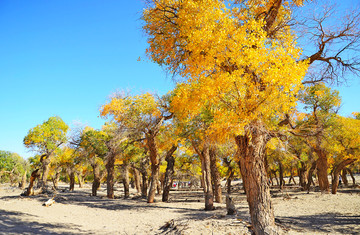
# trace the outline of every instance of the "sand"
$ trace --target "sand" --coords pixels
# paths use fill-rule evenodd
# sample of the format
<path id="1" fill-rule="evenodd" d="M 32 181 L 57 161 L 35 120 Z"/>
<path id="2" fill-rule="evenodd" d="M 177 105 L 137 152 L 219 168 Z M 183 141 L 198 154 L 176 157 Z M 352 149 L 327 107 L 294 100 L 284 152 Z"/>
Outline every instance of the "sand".
<path id="1" fill-rule="evenodd" d="M 157 203 L 148 204 L 145 199 L 136 196 L 136 192 L 131 188 L 131 199 L 122 199 L 123 192 L 120 186 L 116 192 L 117 199 L 106 199 L 105 185 L 100 189 L 97 197 L 90 197 L 91 189 L 89 184 L 84 188 L 75 187 L 75 192 L 66 191 L 67 185 L 62 184 L 55 197 L 55 203 L 49 207 L 42 206 L 51 196 L 41 196 L 23 197 L 19 196 L 22 191 L 20 189 L 4 184 L 0 186 L 0 234 L 251 234 L 248 207 L 245 196 L 239 188 L 233 195 L 238 213 L 230 216 L 226 214 L 226 204 L 215 203 L 216 211 L 205 211 L 202 191 L 170 191 L 171 203 L 161 202 L 161 196 L 156 197 Z M 272 201 L 277 223 L 285 234 L 360 234 L 360 188 L 341 188 L 336 195 L 313 192 L 307 193 L 293 187 L 289 187 L 282 191 L 276 188 L 272 189 Z"/>

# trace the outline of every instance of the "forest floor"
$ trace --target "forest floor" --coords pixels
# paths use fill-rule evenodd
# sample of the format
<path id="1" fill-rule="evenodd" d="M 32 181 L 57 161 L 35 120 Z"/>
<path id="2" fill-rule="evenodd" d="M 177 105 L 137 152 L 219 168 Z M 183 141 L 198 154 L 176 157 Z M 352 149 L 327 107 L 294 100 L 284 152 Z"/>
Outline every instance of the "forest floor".
<path id="1" fill-rule="evenodd" d="M 237 215 L 226 215 L 226 203 L 215 203 L 216 211 L 203 211 L 204 203 L 203 194 L 200 189 L 191 191 L 179 190 L 171 190 L 169 203 L 161 202 L 161 196 L 156 196 L 156 203 L 148 204 L 144 198 L 137 197 L 133 188 L 129 199 L 122 199 L 123 193 L 122 187 L 117 188 L 116 199 L 107 199 L 105 185 L 99 190 L 97 197 L 91 197 L 91 185 L 81 188 L 76 187 L 72 193 L 67 190 L 68 186 L 62 183 L 55 197 L 55 203 L 48 208 L 42 205 L 53 196 L 42 195 L 27 197 L 20 196 L 21 190 L 6 184 L 0 185 L 0 234 L 251 234 L 250 219 L 245 195 L 235 181 L 234 192 L 232 196 L 235 202 L 237 211 Z M 308 193 L 300 191 L 298 187 L 290 186 L 281 191 L 275 187 L 271 191 L 274 210 L 277 224 L 281 227 L 283 232 L 289 234 L 360 234 L 360 186 L 355 187 L 339 188 L 337 195 L 323 194 L 314 189 Z"/>

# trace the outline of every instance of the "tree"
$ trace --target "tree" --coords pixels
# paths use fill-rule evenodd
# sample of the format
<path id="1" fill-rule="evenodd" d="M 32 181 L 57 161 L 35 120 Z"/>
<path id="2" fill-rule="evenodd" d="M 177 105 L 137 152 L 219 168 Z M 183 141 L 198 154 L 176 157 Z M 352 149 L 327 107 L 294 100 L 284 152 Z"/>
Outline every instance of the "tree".
<path id="1" fill-rule="evenodd" d="M 359 158 L 360 154 L 360 120 L 351 117 L 345 118 L 347 117 L 337 116 L 331 131 L 331 138 L 329 147 L 330 149 L 329 151 L 333 153 L 333 158 L 332 183 L 332 193 L 336 194 L 339 181 L 339 176 L 341 172 L 349 165 L 360 159 Z"/>
<path id="2" fill-rule="evenodd" d="M 26 175 L 28 171 L 29 173 L 29 163 L 16 153 L 14 153 L 7 151 L 0 150 L 0 182 L 10 182 L 11 185 L 15 185 L 15 183 L 19 183 L 20 184 L 22 188 L 26 182 Z M 23 182 L 24 180 L 24 175 L 25 177 L 25 182 Z"/>
<path id="3" fill-rule="evenodd" d="M 80 147 L 84 148 L 86 156 L 90 163 L 93 169 L 93 175 L 94 177 L 92 187 L 92 196 L 97 196 L 97 191 L 100 186 L 101 182 L 101 168 L 103 165 L 103 161 L 109 150 L 105 143 L 108 137 L 108 135 L 104 132 L 99 130 L 95 130 L 90 127 L 86 127 L 83 131 L 81 138 Z"/>
<path id="4" fill-rule="evenodd" d="M 58 116 L 53 116 L 55 117 L 51 117 L 46 121 L 29 130 L 28 134 L 25 137 L 23 142 L 24 142 L 25 147 L 29 148 L 34 151 L 41 155 L 40 160 L 42 167 L 42 174 L 40 180 L 40 185 L 43 190 L 47 187 L 47 180 L 49 172 L 49 165 L 54 152 L 63 144 L 66 143 L 67 139 L 66 134 L 69 128 L 67 124 Z"/>
<path id="5" fill-rule="evenodd" d="M 150 157 L 151 167 L 151 182 L 148 195 L 148 202 L 150 203 L 154 202 L 156 188 L 159 178 L 159 166 L 160 166 L 157 142 L 157 137 L 163 125 L 164 121 L 171 118 L 172 116 L 168 111 L 161 101 L 156 99 L 153 95 L 146 93 L 145 94 L 133 96 L 119 95 L 112 98 L 110 102 L 101 107 L 101 116 L 112 116 L 116 122 L 126 127 L 130 133 L 131 131 L 133 136 L 139 136 L 145 140 L 146 146 Z"/>
<path id="6" fill-rule="evenodd" d="M 148 35 L 149 46 L 147 53 L 156 62 L 166 67 L 169 72 L 178 74 L 187 80 L 179 85 L 173 101 L 173 107 L 185 116 L 194 116 L 200 113 L 203 106 L 211 106 L 214 119 L 211 129 L 219 134 L 224 133 L 235 139 L 241 155 L 241 170 L 249 204 L 251 218 L 255 233 L 274 233 L 276 229 L 265 172 L 264 159 L 265 147 L 273 132 L 284 113 L 289 113 L 295 105 L 296 95 L 307 69 L 307 61 L 299 62 L 300 49 L 296 47 L 295 38 L 287 22 L 291 14 L 291 7 L 302 4 L 302 1 L 284 1 L 278 0 L 265 2 L 261 1 L 226 1 L 210 0 L 194 1 L 155 0 L 150 2 L 143 15 L 146 24 L 144 28 Z"/>

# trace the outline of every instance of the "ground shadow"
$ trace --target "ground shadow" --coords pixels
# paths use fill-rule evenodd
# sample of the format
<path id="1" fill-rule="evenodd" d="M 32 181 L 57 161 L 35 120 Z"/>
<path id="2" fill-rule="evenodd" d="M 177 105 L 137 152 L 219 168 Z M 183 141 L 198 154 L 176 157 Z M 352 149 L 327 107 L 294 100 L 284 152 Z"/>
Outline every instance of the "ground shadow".
<path id="1" fill-rule="evenodd" d="M 338 213 L 326 213 L 322 214 L 301 216 L 276 217 L 280 224 L 300 232 L 304 229 L 309 230 L 316 232 L 322 232 L 330 234 L 335 232 L 345 234 L 357 234 L 360 232 L 354 230 L 354 226 L 359 226 L 360 222 L 360 216 L 349 216 Z M 342 226 L 338 227 L 334 228 L 334 226 Z"/>
<path id="2" fill-rule="evenodd" d="M 2 210 L 0 208 L 0 234 L 39 234 L 43 235 L 48 234 L 64 234 L 64 232 L 56 232 L 53 230 L 63 230 L 70 231 L 68 230 L 77 231 L 74 233 L 66 232 L 66 234 L 79 234 L 82 232 L 75 225 L 69 224 L 62 224 L 58 223 L 56 224 L 40 223 L 35 221 L 27 221 L 22 219 L 26 216 L 28 220 L 29 216 L 35 218 L 36 216 L 29 214 L 18 212 L 13 212 Z"/>

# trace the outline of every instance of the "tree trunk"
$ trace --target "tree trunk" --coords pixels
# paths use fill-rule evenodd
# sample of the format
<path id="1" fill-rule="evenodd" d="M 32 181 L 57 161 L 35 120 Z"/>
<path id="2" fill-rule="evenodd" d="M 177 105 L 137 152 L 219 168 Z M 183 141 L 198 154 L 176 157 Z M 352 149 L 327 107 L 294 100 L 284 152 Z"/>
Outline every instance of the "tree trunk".
<path id="1" fill-rule="evenodd" d="M 280 189 L 284 189 L 283 188 L 285 184 L 284 178 L 283 165 L 280 160 L 279 162 L 278 160 L 279 170 L 279 176 L 280 186 L 279 184 Z"/>
<path id="2" fill-rule="evenodd" d="M 151 165 L 151 179 L 148 196 L 147 202 L 149 203 L 153 203 L 154 201 L 156 191 L 156 187 L 159 179 L 159 162 L 158 158 L 157 147 L 155 141 L 155 134 L 151 131 L 150 130 L 146 137 L 147 144 L 148 150 L 149 148 L 149 153 Z"/>
<path id="3" fill-rule="evenodd" d="M 115 155 L 111 153 L 109 153 L 106 164 L 107 176 L 107 198 L 113 199 L 114 197 L 114 181 L 115 163 Z"/>
<path id="4" fill-rule="evenodd" d="M 141 184 L 139 172 L 136 168 L 132 167 L 132 171 L 134 178 L 135 187 L 137 191 L 137 193 L 140 193 L 141 191 Z"/>
<path id="5" fill-rule="evenodd" d="M 240 161 L 240 168 L 242 176 L 245 179 L 244 184 L 250 211 L 251 221 L 255 234 L 277 234 L 278 232 L 275 223 L 274 213 L 271 202 L 270 191 L 266 174 L 265 163 L 265 155 L 266 145 L 270 138 L 267 133 L 266 129 L 260 122 L 256 122 L 248 125 L 245 129 L 245 136 L 237 136 L 235 139 L 237 145 L 241 156 Z"/>
<path id="6" fill-rule="evenodd" d="M 162 199 L 163 202 L 167 202 L 169 199 L 169 193 L 172 186 L 174 171 L 175 158 L 174 158 L 173 154 L 176 150 L 177 148 L 175 145 L 167 152 L 165 160 L 167 161 L 167 166 L 165 174 L 164 182 L 163 186 L 164 184 Z"/>
<path id="7" fill-rule="evenodd" d="M 353 185 L 351 186 L 355 187 L 356 185 L 355 178 L 352 172 L 349 168 L 346 168 L 348 173 L 349 173 L 352 179 Z"/>
<path id="8" fill-rule="evenodd" d="M 83 188 L 84 184 L 84 178 L 86 177 L 82 176 L 82 174 L 81 173 L 77 173 L 79 184 L 79 188 Z"/>
<path id="9" fill-rule="evenodd" d="M 39 185 L 43 191 L 45 191 L 47 187 L 47 179 L 49 174 L 50 166 L 50 156 L 44 156 L 42 159 L 42 173 L 41 177 L 39 181 Z"/>
<path id="10" fill-rule="evenodd" d="M 128 198 L 130 197 L 129 186 L 129 166 L 127 162 L 124 162 L 123 167 L 122 165 L 123 177 L 124 194 L 124 198 Z"/>
<path id="11" fill-rule="evenodd" d="M 69 190 L 72 191 L 74 190 L 75 184 L 75 173 L 73 169 L 70 170 L 70 176 L 69 174 L 70 180 L 70 185 Z"/>
<path id="12" fill-rule="evenodd" d="M 205 210 L 212 210 L 214 209 L 213 202 L 213 194 L 212 185 L 210 159 L 209 148 L 208 146 L 204 146 L 204 148 L 201 155 L 202 155 L 203 160 L 201 161 L 202 163 L 202 172 L 204 180 L 205 188 L 204 186 L 205 196 Z"/>
<path id="13" fill-rule="evenodd" d="M 313 178 L 313 173 L 316 168 L 316 162 L 315 160 L 312 164 L 311 168 L 309 169 L 308 176 L 308 180 L 306 186 L 306 190 L 309 192 L 311 184 L 313 181 L 312 176 Z"/>
<path id="14" fill-rule="evenodd" d="M 224 156 L 223 160 L 228 169 L 227 172 L 228 177 L 227 178 L 226 184 L 227 190 L 227 194 L 230 195 L 231 193 L 231 183 L 234 175 L 234 171 L 232 166 L 231 165 L 231 160 L 229 161 L 226 156 L 225 158 Z"/>
<path id="15" fill-rule="evenodd" d="M 319 186 L 322 193 L 328 193 L 329 191 L 329 185 L 328 174 L 327 170 L 328 170 L 327 156 L 324 149 L 316 149 L 315 152 L 317 153 L 318 157 L 317 164 L 316 162 L 318 180 L 319 182 Z"/>
<path id="16" fill-rule="evenodd" d="M 347 173 L 347 169 L 343 169 L 342 172 L 342 180 L 344 184 L 345 187 L 348 187 Z"/>
<path id="17" fill-rule="evenodd" d="M 216 154 L 215 149 L 211 148 L 210 149 L 209 151 L 210 161 L 211 175 L 212 181 L 214 188 L 214 190 L 215 202 L 220 203 L 222 203 L 222 192 L 220 174 L 218 168 L 216 164 Z"/>
<path id="18" fill-rule="evenodd" d="M 33 189 L 35 180 L 40 177 L 39 169 L 36 169 L 36 170 L 32 172 L 30 179 L 29 186 L 25 194 L 25 196 L 29 196 L 34 195 L 34 191 Z"/>
<path id="19" fill-rule="evenodd" d="M 346 169 L 344 169 L 346 166 L 351 164 L 356 160 L 352 159 L 347 159 L 343 161 L 334 168 L 332 180 L 332 194 L 336 194 L 339 182 L 339 177 L 340 173 L 345 171 L 345 175 L 346 173 Z"/>
<path id="20" fill-rule="evenodd" d="M 98 164 L 94 164 L 92 165 L 93 169 L 94 180 L 92 186 L 92 196 L 97 196 L 97 191 L 100 186 L 100 168 Z"/>
<path id="21" fill-rule="evenodd" d="M 142 178 L 141 193 L 143 197 L 147 197 L 147 187 L 148 189 L 147 178 L 148 178 L 146 166 L 148 163 L 148 159 L 146 158 L 140 162 L 140 170 L 139 168 Z"/>
<path id="22" fill-rule="evenodd" d="M 20 186 L 23 191 L 25 189 L 27 177 L 26 178 L 27 174 L 27 172 L 26 169 L 22 177 L 21 185 Z"/>
<path id="23" fill-rule="evenodd" d="M 59 169 L 56 169 L 55 173 L 55 177 L 51 180 L 53 180 L 53 185 L 56 190 L 58 189 L 58 184 L 60 177 L 60 170 L 62 169 L 57 168 Z"/>
<path id="24" fill-rule="evenodd" d="M 306 191 L 306 164 L 304 162 L 300 162 L 301 166 L 301 167 L 298 168 L 299 184 L 304 192 L 305 189 Z"/>

